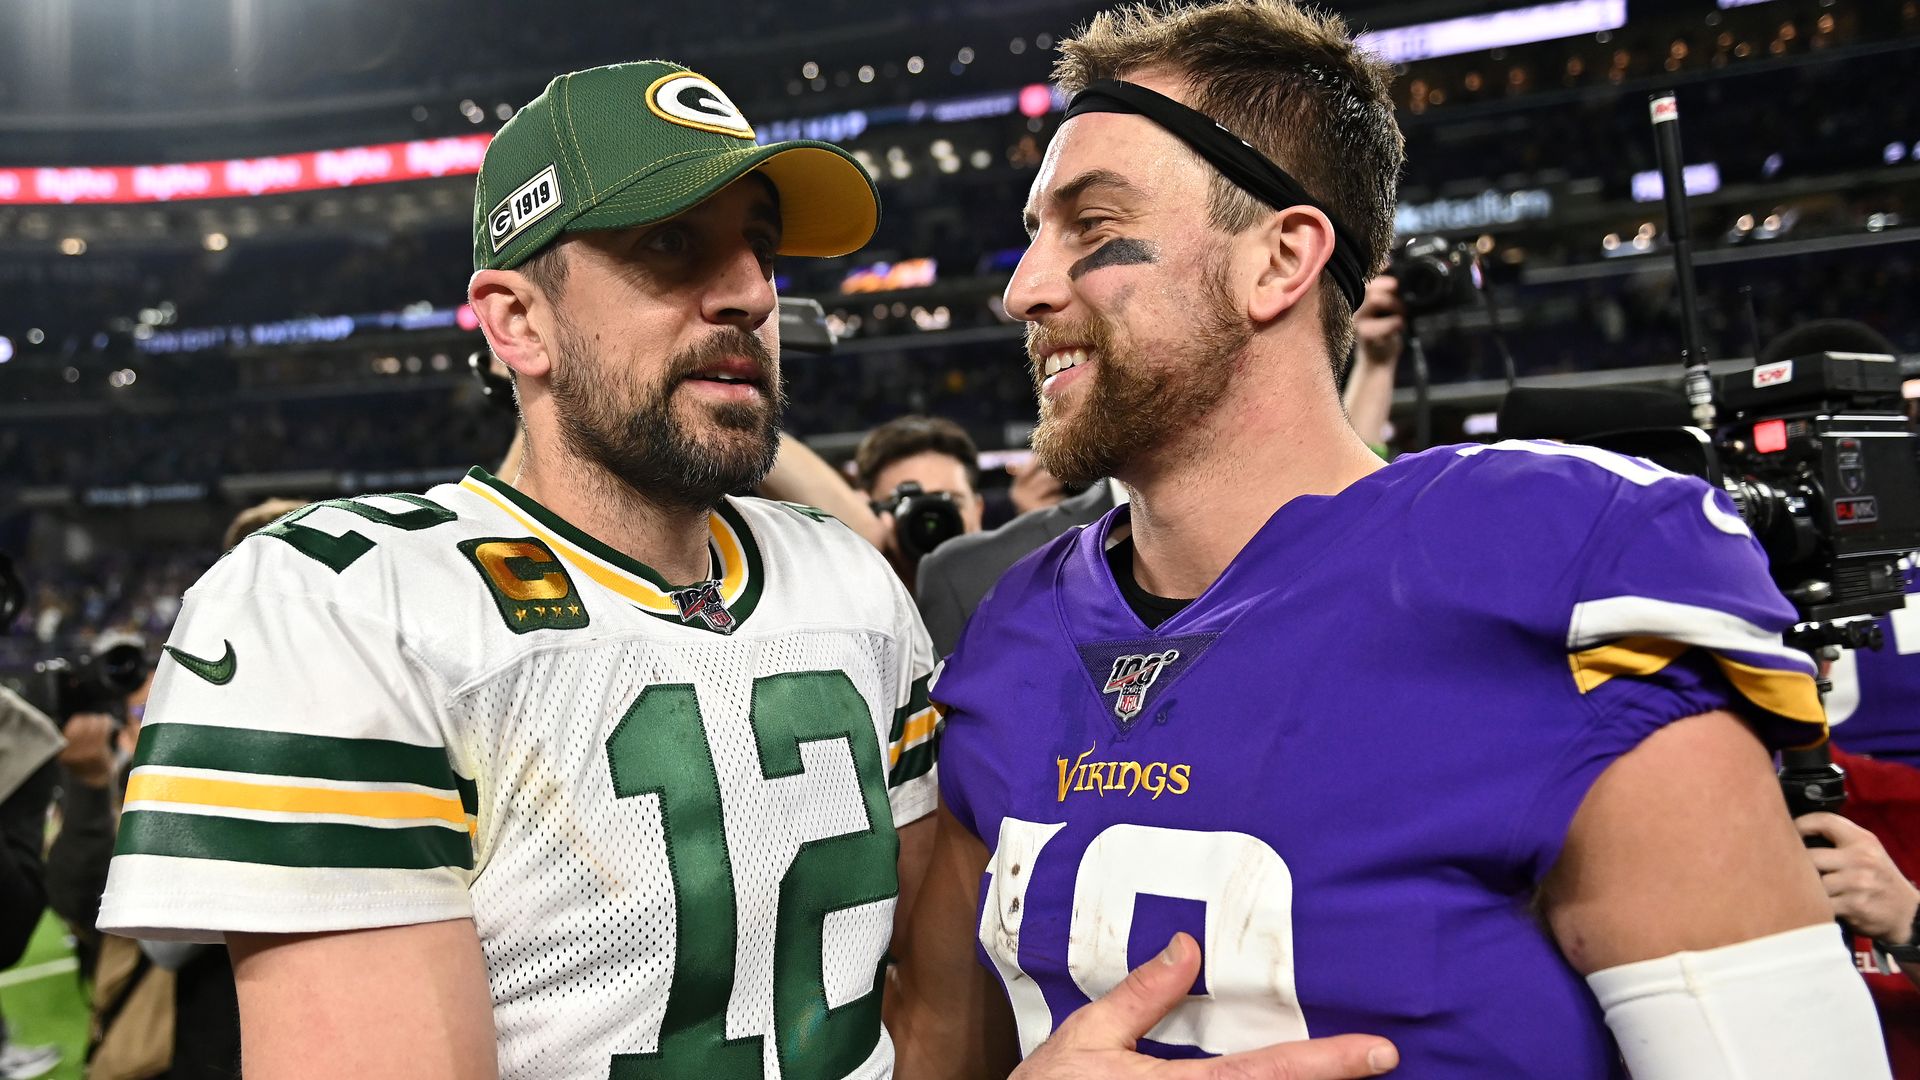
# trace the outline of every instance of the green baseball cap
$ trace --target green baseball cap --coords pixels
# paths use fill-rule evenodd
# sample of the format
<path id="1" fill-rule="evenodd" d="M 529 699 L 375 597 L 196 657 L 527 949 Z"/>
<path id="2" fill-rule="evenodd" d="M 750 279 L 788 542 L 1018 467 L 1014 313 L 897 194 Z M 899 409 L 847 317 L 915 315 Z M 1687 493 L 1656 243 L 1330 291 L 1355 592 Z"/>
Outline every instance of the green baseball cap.
<path id="1" fill-rule="evenodd" d="M 866 244 L 878 226 L 878 195 L 864 169 L 843 149 L 828 143 L 801 139 L 757 146 L 754 130 L 730 99 L 710 80 L 677 64 L 655 60 L 606 66 L 560 75 L 501 129 L 489 145 L 475 186 L 474 268 L 515 268 L 564 232 L 622 228 L 658 222 L 686 211 L 751 171 L 763 173 L 779 192 L 783 231 L 780 254 L 829 257 L 851 253 Z"/>

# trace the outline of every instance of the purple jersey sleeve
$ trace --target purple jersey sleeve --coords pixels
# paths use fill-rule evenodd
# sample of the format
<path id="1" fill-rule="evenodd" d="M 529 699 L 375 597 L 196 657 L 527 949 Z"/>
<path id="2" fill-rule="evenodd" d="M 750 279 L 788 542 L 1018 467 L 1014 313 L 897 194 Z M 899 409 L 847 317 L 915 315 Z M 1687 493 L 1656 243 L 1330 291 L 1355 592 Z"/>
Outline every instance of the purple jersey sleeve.
<path id="1" fill-rule="evenodd" d="M 1782 633 L 1796 622 L 1794 610 L 1770 579 L 1765 555 L 1726 496 L 1701 480 L 1662 472 L 1635 459 L 1617 458 L 1601 464 L 1615 474 L 1593 531 L 1577 555 L 1577 583 L 1564 621 L 1568 674 L 1591 718 L 1544 776 L 1534 807 L 1516 825 L 1515 854 L 1541 875 L 1551 868 L 1582 799 L 1604 769 L 1653 733 L 1679 719 L 1725 708 L 1742 716 L 1770 749 L 1816 744 L 1826 736 L 1811 658 L 1782 644 Z"/>

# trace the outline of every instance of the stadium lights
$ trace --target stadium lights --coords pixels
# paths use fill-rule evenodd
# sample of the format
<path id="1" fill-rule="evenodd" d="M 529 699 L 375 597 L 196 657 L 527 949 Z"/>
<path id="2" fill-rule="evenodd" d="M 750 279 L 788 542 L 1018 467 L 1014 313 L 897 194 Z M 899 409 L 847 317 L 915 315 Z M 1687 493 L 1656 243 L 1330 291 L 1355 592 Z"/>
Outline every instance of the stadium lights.
<path id="1" fill-rule="evenodd" d="M 12 339 L 0 334 L 0 365 L 9 362 L 15 354 L 15 349 Z"/>
<path id="2" fill-rule="evenodd" d="M 809 80 L 814 80 L 820 76 L 820 67 L 817 62 L 809 61 L 802 65 L 801 72 L 802 78 Z"/>
<path id="3" fill-rule="evenodd" d="M 45 340 L 45 335 L 44 331 L 38 328 L 30 328 L 26 335 L 26 339 L 29 344 L 34 345 L 42 344 Z"/>
<path id="4" fill-rule="evenodd" d="M 1603 35 L 1626 24 L 1626 0 L 1564 0 L 1495 13 L 1462 17 L 1364 33 L 1355 38 L 1356 44 L 1388 63 L 1398 64 L 1552 40 L 1592 32 Z"/>
<path id="5" fill-rule="evenodd" d="M 870 65 L 862 65 L 858 70 L 857 75 L 858 81 L 863 84 L 867 84 L 873 82 L 876 73 L 874 67 Z"/>
<path id="6" fill-rule="evenodd" d="M 906 63 L 906 69 L 911 74 L 919 74 L 924 70 L 925 62 L 922 57 L 917 55 L 909 57 Z"/>
<path id="7" fill-rule="evenodd" d="M 59 249 L 61 253 L 70 256 L 79 256 L 85 254 L 88 249 L 88 244 L 84 239 L 77 237 L 66 237 L 59 242 Z"/>

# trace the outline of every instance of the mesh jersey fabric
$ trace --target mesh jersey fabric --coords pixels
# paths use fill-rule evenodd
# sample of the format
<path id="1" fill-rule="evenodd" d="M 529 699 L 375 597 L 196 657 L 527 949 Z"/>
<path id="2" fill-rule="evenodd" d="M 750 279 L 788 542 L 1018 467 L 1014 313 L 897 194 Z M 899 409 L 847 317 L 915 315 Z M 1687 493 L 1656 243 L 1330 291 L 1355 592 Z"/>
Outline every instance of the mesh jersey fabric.
<path id="1" fill-rule="evenodd" d="M 678 591 L 478 469 L 421 497 L 375 496 L 317 504 L 244 541 L 189 591 L 155 682 L 100 921 L 103 930 L 142 937 L 220 940 L 225 933 L 345 930 L 472 917 L 486 955 L 503 1078 L 699 1071 L 714 1075 L 871 1077 L 890 1070 L 891 1046 L 878 1022 L 878 970 L 891 934 L 898 828 L 933 808 L 937 718 L 924 699 L 932 652 L 909 599 L 877 553 L 846 528 L 812 510 L 731 498 L 712 517 L 712 586 Z"/>

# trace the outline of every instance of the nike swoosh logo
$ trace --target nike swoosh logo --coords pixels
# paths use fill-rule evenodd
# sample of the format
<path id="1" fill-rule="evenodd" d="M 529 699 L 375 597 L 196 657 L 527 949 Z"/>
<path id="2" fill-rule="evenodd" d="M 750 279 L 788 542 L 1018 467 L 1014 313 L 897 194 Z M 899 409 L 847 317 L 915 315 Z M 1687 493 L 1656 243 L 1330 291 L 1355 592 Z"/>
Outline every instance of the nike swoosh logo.
<path id="1" fill-rule="evenodd" d="M 185 669 L 215 685 L 225 685 L 233 679 L 236 669 L 236 657 L 230 641 L 222 641 L 225 648 L 224 654 L 218 661 L 210 661 L 194 656 L 172 646 L 165 646 L 165 650 Z"/>

